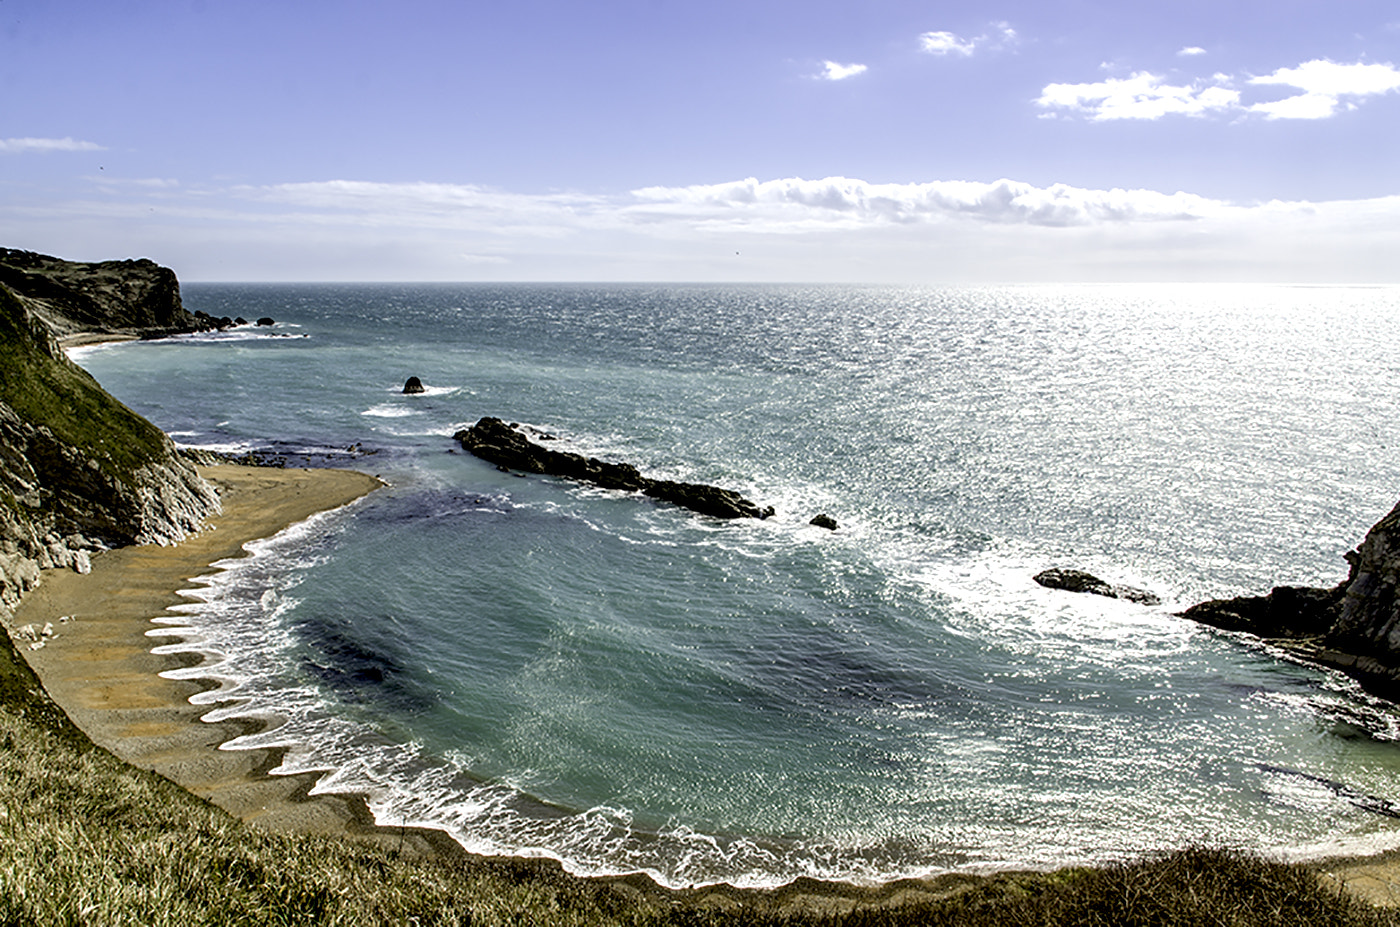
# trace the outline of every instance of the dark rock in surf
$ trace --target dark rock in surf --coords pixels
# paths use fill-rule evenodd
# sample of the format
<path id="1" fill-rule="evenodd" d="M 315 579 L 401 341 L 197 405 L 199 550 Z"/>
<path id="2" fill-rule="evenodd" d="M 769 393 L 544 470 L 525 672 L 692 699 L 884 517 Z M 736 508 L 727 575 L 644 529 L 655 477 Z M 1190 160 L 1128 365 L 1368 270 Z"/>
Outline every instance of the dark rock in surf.
<path id="1" fill-rule="evenodd" d="M 1344 672 L 1356 679 L 1364 688 L 1384 698 L 1400 701 L 1400 503 L 1370 529 L 1359 548 L 1344 555 L 1350 569 L 1346 579 L 1333 588 L 1281 586 L 1262 596 L 1249 596 L 1203 602 L 1180 614 L 1184 617 L 1224 629 L 1246 632 L 1285 643 L 1298 655 Z"/>
<path id="2" fill-rule="evenodd" d="M 260 327 L 270 327 L 276 324 L 274 319 L 270 317 L 262 317 L 257 320 L 256 325 Z"/>
<path id="3" fill-rule="evenodd" d="M 808 524 L 818 527 L 833 531 L 838 530 L 838 524 L 835 519 L 824 513 L 814 516 Z"/>
<path id="4" fill-rule="evenodd" d="M 1135 587 L 1110 584 L 1084 571 L 1069 569 L 1054 568 L 1043 571 L 1033 577 L 1034 581 L 1047 588 L 1098 595 L 1110 598 L 1122 599 L 1144 605 L 1152 606 L 1160 604 L 1160 598 L 1152 593 Z"/>
<path id="5" fill-rule="evenodd" d="M 244 318 L 240 316 L 241 317 L 235 317 L 234 322 L 235 326 L 240 326 L 247 325 L 248 321 Z"/>
<path id="6" fill-rule="evenodd" d="M 415 376 L 410 376 L 405 383 L 402 392 L 405 394 L 421 394 L 425 392 L 425 388 L 419 377 Z"/>
<path id="7" fill-rule="evenodd" d="M 457 432 L 453 437 L 470 453 L 503 469 L 558 476 L 620 491 L 635 492 L 713 517 L 728 519 L 739 518 L 767 518 L 774 514 L 772 507 L 762 509 L 736 492 L 709 485 L 646 478 L 631 464 L 607 462 L 575 453 L 557 451 L 543 447 L 528 438 L 521 426 L 509 424 L 498 418 L 485 417 L 470 428 Z"/>

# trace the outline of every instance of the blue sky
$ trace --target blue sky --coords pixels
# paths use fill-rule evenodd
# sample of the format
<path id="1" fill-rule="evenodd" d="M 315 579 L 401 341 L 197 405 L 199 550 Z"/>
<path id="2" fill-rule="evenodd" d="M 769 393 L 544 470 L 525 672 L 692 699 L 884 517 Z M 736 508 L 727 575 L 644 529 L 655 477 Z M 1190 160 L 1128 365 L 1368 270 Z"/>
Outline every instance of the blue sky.
<path id="1" fill-rule="evenodd" d="M 0 0 L 0 244 L 86 260 L 148 255 L 191 280 L 589 280 L 818 281 L 956 283 L 1197 280 L 1328 283 L 1400 282 L 1400 7 L 1392 2 L 1008 2 L 551 2 L 163 2 Z"/>

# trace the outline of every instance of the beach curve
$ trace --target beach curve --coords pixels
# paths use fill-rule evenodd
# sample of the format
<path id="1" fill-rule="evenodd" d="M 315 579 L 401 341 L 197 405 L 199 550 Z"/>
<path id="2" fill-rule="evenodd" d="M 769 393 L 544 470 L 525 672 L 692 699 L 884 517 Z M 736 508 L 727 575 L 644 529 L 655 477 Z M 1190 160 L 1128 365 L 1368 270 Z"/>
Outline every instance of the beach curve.
<path id="1" fill-rule="evenodd" d="M 352 470 L 263 468 L 226 464 L 199 468 L 200 474 L 218 488 L 223 510 L 208 519 L 203 530 L 178 544 L 132 546 L 94 555 L 88 575 L 60 569 L 45 571 L 41 585 L 25 596 L 14 616 L 15 627 L 53 625 L 54 635 L 42 649 L 23 649 L 23 654 L 52 698 L 91 740 L 134 766 L 154 771 L 248 823 L 269 830 L 349 835 L 391 845 L 411 854 L 436 856 L 461 850 L 446 834 L 377 827 L 363 799 L 354 795 L 307 795 L 320 774 L 268 775 L 282 762 L 282 749 L 219 750 L 220 744 L 263 728 L 256 719 L 232 719 L 209 724 L 200 719 L 210 708 L 191 704 L 189 697 L 214 685 L 210 681 L 165 679 L 160 673 L 196 662 L 196 654 L 153 654 L 152 618 L 177 615 L 170 608 L 190 601 L 178 593 L 195 577 L 215 572 L 217 561 L 246 556 L 245 543 L 271 536 L 318 513 L 348 505 L 383 485 L 378 478 Z"/>

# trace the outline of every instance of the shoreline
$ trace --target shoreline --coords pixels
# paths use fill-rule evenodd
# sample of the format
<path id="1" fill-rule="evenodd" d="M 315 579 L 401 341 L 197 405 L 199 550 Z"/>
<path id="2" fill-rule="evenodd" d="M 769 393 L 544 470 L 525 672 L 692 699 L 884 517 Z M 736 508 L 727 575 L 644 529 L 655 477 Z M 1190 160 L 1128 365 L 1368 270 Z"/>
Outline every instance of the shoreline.
<path id="1" fill-rule="evenodd" d="M 202 663 L 197 654 L 152 654 L 161 641 L 147 636 L 159 616 L 179 617 L 169 607 L 190 602 L 177 591 L 189 587 L 191 578 L 216 572 L 213 562 L 245 556 L 244 543 L 270 536 L 313 515 L 347 505 L 385 484 L 376 478 L 353 470 L 260 468 L 223 464 L 197 468 L 219 491 L 224 511 L 207 519 L 203 530 L 174 545 L 118 548 L 93 556 L 89 575 L 57 568 L 45 571 L 40 585 L 28 593 L 14 612 L 14 626 L 53 624 L 55 634 L 41 650 L 20 650 L 52 698 L 91 740 L 130 764 L 157 773 L 251 825 L 268 830 L 347 835 L 397 847 L 409 855 L 442 856 L 462 849 L 444 833 L 377 827 L 363 798 L 351 794 L 307 795 L 320 775 L 271 776 L 286 752 L 283 748 L 225 751 L 218 746 L 236 737 L 264 729 L 264 723 L 248 718 L 209 723 L 200 719 L 210 708 L 189 703 L 190 696 L 217 686 L 209 680 L 167 680 L 161 672 Z"/>
<path id="2" fill-rule="evenodd" d="M 179 592 L 194 577 L 217 572 L 212 562 L 248 555 L 242 545 L 275 534 L 318 513 L 348 505 L 384 485 L 378 478 L 352 470 L 263 468 L 223 464 L 197 469 L 219 489 L 224 511 L 208 519 L 203 530 L 176 545 L 119 548 L 93 556 L 90 575 L 59 569 L 45 571 L 42 584 L 27 595 L 15 611 L 14 626 L 53 624 L 56 634 L 42 650 L 21 650 L 45 688 L 72 721 L 95 742 L 133 766 L 153 771 L 258 829 L 344 836 L 378 844 L 408 857 L 466 862 L 486 860 L 465 850 L 443 830 L 377 825 L 362 795 L 335 793 L 308 795 L 321 774 L 269 775 L 281 762 L 287 748 L 226 751 L 218 747 L 236 737 L 263 730 L 265 723 L 248 718 L 209 723 L 200 719 L 210 708 L 189 703 L 190 696 L 217 686 L 210 680 L 168 680 L 159 673 L 200 663 L 195 653 L 153 655 L 152 618 L 177 615 L 169 607 L 189 603 Z M 858 905 L 943 896 L 997 875 L 952 874 L 866 886 L 802 879 L 774 889 L 744 889 L 726 885 L 670 890 L 641 875 L 589 878 L 623 885 L 646 896 L 725 905 L 761 898 L 780 905 L 834 911 Z M 1378 905 L 1400 906 L 1400 850 L 1371 856 L 1334 858 L 1305 865 L 1350 893 Z M 521 859 L 515 865 L 560 869 L 552 859 Z"/>

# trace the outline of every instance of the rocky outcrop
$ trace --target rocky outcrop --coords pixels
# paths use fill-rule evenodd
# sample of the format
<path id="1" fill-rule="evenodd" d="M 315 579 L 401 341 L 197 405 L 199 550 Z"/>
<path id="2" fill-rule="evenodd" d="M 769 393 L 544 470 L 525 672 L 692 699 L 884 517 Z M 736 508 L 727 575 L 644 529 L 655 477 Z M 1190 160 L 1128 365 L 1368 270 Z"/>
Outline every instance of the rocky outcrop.
<path id="1" fill-rule="evenodd" d="M 833 531 L 838 530 L 838 524 L 835 519 L 824 512 L 813 517 L 809 522 L 810 525 Z"/>
<path id="2" fill-rule="evenodd" d="M 1091 594 L 1131 601 L 1142 605 L 1153 606 L 1160 604 L 1160 598 L 1153 593 L 1136 587 L 1110 584 L 1089 573 L 1075 569 L 1053 568 L 1041 572 L 1033 577 L 1034 581 L 1044 587 L 1074 592 Z"/>
<path id="3" fill-rule="evenodd" d="M 88 334 L 139 337 L 158 337 L 213 328 L 207 318 L 202 320 L 183 308 L 175 272 L 146 259 L 88 263 L 68 261 L 27 251 L 0 248 L 0 284 L 6 287 L 59 338 Z"/>
<path id="4" fill-rule="evenodd" d="M 453 437 L 469 452 L 502 468 L 558 476 L 592 484 L 607 489 L 636 492 L 716 518 L 767 518 L 775 514 L 772 506 L 762 509 L 736 492 L 708 485 L 646 478 L 633 465 L 607 462 L 575 453 L 555 451 L 533 441 L 517 426 L 493 417 L 484 417 L 470 428 L 459 431 Z"/>
<path id="5" fill-rule="evenodd" d="M 426 390 L 420 378 L 416 376 L 410 376 L 406 381 L 403 388 L 402 393 L 408 395 L 425 393 Z"/>
<path id="6" fill-rule="evenodd" d="M 1344 670 L 1371 691 L 1389 699 L 1400 699 L 1400 566 L 1400 503 L 1370 530 L 1358 549 L 1345 555 L 1350 567 L 1348 578 L 1334 588 L 1277 587 L 1265 596 L 1206 601 L 1183 612 L 1182 616 L 1214 626 L 1251 633 L 1264 638 L 1306 642 L 1305 656 L 1323 664 Z"/>
<path id="7" fill-rule="evenodd" d="M 6 287 L 0 284 L 0 607 L 11 607 L 21 594 L 38 581 L 40 569 L 59 565 L 84 569 L 88 551 L 129 544 L 172 542 L 195 530 L 205 515 L 219 508 L 217 496 L 162 432 L 108 395 L 87 373 L 67 359 L 45 317 Z M 146 271 L 140 268 L 132 292 L 145 293 Z M 148 307 L 133 310 L 144 321 Z M 115 314 L 106 318 L 116 327 Z"/>

